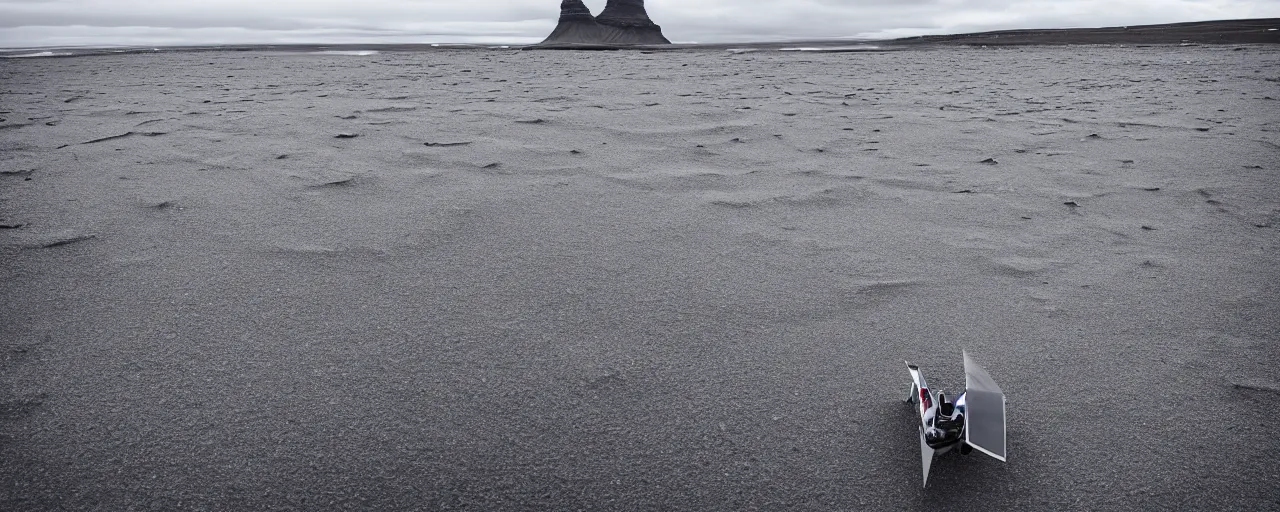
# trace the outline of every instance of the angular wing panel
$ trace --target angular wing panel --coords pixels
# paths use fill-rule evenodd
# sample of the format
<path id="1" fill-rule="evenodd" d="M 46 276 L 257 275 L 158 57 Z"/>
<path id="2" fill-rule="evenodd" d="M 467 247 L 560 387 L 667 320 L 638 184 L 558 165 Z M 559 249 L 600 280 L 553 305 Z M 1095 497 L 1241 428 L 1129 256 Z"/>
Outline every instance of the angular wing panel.
<path id="1" fill-rule="evenodd" d="M 965 413 L 965 425 L 966 442 L 973 447 L 1002 461 L 1006 461 L 1006 433 L 1005 396 L 1000 388 L 983 368 L 972 360 L 967 353 L 963 354 L 966 378 Z"/>
<path id="2" fill-rule="evenodd" d="M 906 362 L 907 367 L 915 385 L 918 388 L 927 388 L 927 386 L 920 371 L 918 366 L 910 363 Z"/>
<path id="3" fill-rule="evenodd" d="M 921 451 L 922 469 L 923 473 L 922 488 L 927 486 L 927 481 L 931 467 L 931 463 L 934 455 L 935 450 L 927 445 L 923 426 L 919 430 Z"/>

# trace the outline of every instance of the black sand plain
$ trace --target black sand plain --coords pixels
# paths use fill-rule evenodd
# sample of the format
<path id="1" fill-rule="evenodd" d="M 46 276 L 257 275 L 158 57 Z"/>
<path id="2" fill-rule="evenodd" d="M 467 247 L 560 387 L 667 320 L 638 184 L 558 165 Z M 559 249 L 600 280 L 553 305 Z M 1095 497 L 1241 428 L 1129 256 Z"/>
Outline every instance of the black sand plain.
<path id="1" fill-rule="evenodd" d="M 272 52 L 169 52 L 71 58 L 0 60 L 0 306 L 0 510 L 179 510 L 472 509 L 1259 510 L 1280 508 L 1278 333 L 1280 329 L 1280 47 L 1254 46 L 931 48 L 882 53 L 548 52 L 449 50 L 348 55 Z M 1009 462 L 955 455 L 940 459 L 923 491 L 904 358 L 920 363 L 935 387 L 960 388 L 962 348 L 984 364 L 1009 395 Z"/>

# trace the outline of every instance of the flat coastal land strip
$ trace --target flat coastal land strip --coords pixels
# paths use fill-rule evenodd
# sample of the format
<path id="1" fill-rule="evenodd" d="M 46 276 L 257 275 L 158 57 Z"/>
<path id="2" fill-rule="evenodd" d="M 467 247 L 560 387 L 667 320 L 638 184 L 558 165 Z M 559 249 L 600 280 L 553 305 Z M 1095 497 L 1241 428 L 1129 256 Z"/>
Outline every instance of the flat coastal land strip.
<path id="1" fill-rule="evenodd" d="M 1072 45 L 1105 44 L 1266 44 L 1280 43 L 1280 19 L 1271 18 L 1177 23 L 1153 25 L 1125 26 L 1097 28 L 1025 29 L 962 34 L 912 37 L 892 40 L 898 44 L 951 45 Z"/>
<path id="2" fill-rule="evenodd" d="M 959 48 L 881 53 L 440 51 L 325 54 L 290 52 L 161 52 L 0 63 L 0 509 L 639 509 L 1256 510 L 1280 508 L 1280 444 L 1275 442 L 1280 269 L 1280 52 L 1272 45 L 1221 46 Z M 968 350 L 1008 392 L 1010 460 L 949 456 L 935 462 L 928 489 L 921 491 L 918 444 L 902 360 L 920 363 L 934 385 L 954 392 L 963 386 L 960 350 Z"/>

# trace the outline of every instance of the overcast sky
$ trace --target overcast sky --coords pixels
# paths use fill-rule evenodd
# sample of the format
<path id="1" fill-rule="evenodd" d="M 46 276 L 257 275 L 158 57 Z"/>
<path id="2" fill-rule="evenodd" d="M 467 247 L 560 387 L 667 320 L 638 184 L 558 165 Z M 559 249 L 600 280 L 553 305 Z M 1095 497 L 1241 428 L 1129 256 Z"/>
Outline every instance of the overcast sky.
<path id="1" fill-rule="evenodd" d="M 538 42 L 554 28 L 560 10 L 558 0 L 0 0 L 0 47 L 281 43 L 414 43 L 467 42 L 520 44 Z M 730 42 L 842 37 L 890 37 L 1019 28 L 1109 26 L 1241 18 L 1280 17 L 1280 0 L 659 0 L 647 0 L 647 11 L 672 42 Z M 584 0 L 597 15 L 607 0 Z"/>

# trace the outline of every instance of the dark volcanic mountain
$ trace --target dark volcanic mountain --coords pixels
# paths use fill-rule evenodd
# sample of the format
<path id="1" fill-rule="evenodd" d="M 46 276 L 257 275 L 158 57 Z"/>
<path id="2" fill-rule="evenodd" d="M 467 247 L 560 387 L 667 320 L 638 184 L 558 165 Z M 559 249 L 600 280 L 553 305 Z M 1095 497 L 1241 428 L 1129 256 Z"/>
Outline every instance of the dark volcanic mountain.
<path id="1" fill-rule="evenodd" d="M 649 18 L 643 4 L 643 0 L 610 0 L 603 11 L 596 19 L 597 23 L 620 27 L 650 27 L 659 28 Z"/>
<path id="2" fill-rule="evenodd" d="M 556 29 L 540 44 L 607 44 L 611 45 L 640 44 L 667 44 L 671 43 L 662 35 L 660 27 L 649 18 L 643 4 L 643 0 L 610 0 L 599 17 L 593 17 L 581 0 L 563 0 L 561 4 L 561 14 Z"/>
<path id="3" fill-rule="evenodd" d="M 560 23 L 571 22 L 594 22 L 595 20 L 590 11 L 581 0 L 563 0 L 561 4 L 561 14 L 559 20 Z"/>

